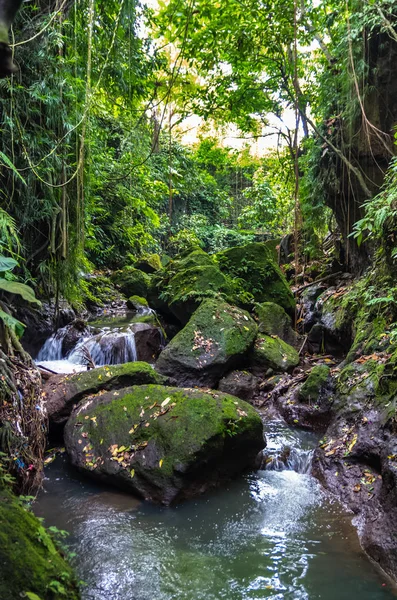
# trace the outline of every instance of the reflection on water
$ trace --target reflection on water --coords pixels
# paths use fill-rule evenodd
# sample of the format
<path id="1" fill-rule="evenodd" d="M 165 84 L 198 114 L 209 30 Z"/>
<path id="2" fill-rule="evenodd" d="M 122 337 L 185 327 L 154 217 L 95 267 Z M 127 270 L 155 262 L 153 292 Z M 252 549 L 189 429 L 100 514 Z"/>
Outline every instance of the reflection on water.
<path id="1" fill-rule="evenodd" d="M 242 477 L 225 488 L 171 509 L 152 506 L 116 491 L 101 488 L 82 480 L 59 459 L 47 471 L 48 479 L 35 507 L 36 514 L 45 517 L 46 523 L 71 531 L 70 542 L 77 554 L 76 567 L 80 576 L 88 584 L 83 591 L 83 600 L 249 600 L 266 598 L 274 600 L 386 600 L 397 597 L 387 580 L 379 574 L 362 553 L 349 518 L 338 505 L 327 500 L 312 476 L 291 471 L 261 471 L 257 474 Z M 313 443 L 313 437 L 295 438 L 275 424 L 268 433 L 268 446 L 274 451 L 288 442 L 305 450 Z"/>

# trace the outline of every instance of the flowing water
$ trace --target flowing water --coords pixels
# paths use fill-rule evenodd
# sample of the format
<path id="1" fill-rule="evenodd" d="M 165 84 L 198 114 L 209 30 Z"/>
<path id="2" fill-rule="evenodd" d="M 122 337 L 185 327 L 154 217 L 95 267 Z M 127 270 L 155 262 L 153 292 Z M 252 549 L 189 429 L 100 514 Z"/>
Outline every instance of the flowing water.
<path id="1" fill-rule="evenodd" d="M 87 360 L 86 356 L 90 357 L 96 366 L 120 364 L 137 361 L 137 352 L 134 331 L 134 324 L 148 314 L 156 314 L 149 308 L 144 307 L 136 313 L 128 313 L 124 315 L 104 316 L 89 323 L 89 330 L 84 332 L 71 351 L 65 352 L 64 347 L 65 337 L 69 334 L 71 326 L 69 325 L 58 330 L 47 340 L 39 352 L 35 362 L 39 365 L 58 373 L 70 373 L 86 369 Z"/>
<path id="2" fill-rule="evenodd" d="M 172 508 L 152 506 L 115 490 L 104 488 L 82 478 L 67 466 L 65 459 L 60 458 L 48 468 L 44 488 L 35 505 L 35 514 L 45 518 L 46 524 L 70 531 L 69 543 L 77 555 L 75 562 L 78 574 L 86 584 L 83 590 L 83 600 L 257 600 L 265 598 L 275 600 L 387 600 L 397 597 L 393 587 L 362 553 L 350 518 L 339 505 L 326 497 L 318 484 L 307 472 L 311 449 L 317 442 L 312 435 L 293 432 L 277 421 L 267 425 L 267 469 L 241 477 L 224 488 Z M 287 456 L 286 466 L 270 467 L 270 457 Z M 295 451 L 285 454 L 285 446 Z"/>

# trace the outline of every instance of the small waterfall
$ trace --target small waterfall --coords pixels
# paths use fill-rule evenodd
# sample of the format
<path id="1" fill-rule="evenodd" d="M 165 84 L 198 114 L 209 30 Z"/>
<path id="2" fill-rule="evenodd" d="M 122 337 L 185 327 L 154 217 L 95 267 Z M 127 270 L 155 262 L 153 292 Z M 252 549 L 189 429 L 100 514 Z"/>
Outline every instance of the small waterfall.
<path id="1" fill-rule="evenodd" d="M 36 361 L 53 361 L 60 360 L 64 357 L 62 348 L 64 340 L 68 332 L 68 326 L 67 326 L 60 329 L 54 333 L 51 337 L 47 339 L 43 346 L 40 350 L 36 359 Z"/>
<path id="2" fill-rule="evenodd" d="M 125 332 L 115 331 L 107 331 L 99 334 L 88 339 L 83 339 L 76 347 L 68 357 L 68 361 L 80 364 L 85 362 L 83 349 L 87 349 L 96 366 L 119 364 L 130 362 L 135 362 L 137 359 L 137 352 L 134 333 L 128 328 Z"/>
<path id="3" fill-rule="evenodd" d="M 311 471 L 312 462 L 314 451 L 313 449 L 307 449 L 305 450 L 298 448 L 283 447 L 280 453 L 269 455 L 264 454 L 262 466 L 263 470 L 280 471 L 288 470 L 303 474 L 309 474 Z"/>

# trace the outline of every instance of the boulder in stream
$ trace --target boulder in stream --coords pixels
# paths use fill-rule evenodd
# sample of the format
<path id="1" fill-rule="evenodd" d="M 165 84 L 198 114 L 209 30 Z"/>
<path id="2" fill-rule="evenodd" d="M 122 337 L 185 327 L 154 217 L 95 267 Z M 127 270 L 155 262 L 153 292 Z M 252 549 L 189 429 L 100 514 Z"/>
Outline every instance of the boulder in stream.
<path id="1" fill-rule="evenodd" d="M 50 431 L 53 435 L 61 431 L 71 413 L 73 408 L 84 396 L 96 394 L 102 390 L 117 390 L 131 385 L 152 384 L 162 384 L 168 380 L 159 374 L 148 364 L 144 362 L 134 362 L 118 365 L 107 366 L 71 375 L 53 375 L 46 383 L 43 390 L 46 408 L 50 423 Z"/>
<path id="2" fill-rule="evenodd" d="M 73 465 L 90 475 L 122 488 L 148 500 L 167 505 L 196 495 L 254 465 L 257 455 L 264 446 L 263 427 L 260 417 L 250 405 L 234 397 L 218 392 L 148 385 L 135 386 L 118 391 L 85 398 L 74 410 L 65 428 L 65 444 Z"/>
<path id="3" fill-rule="evenodd" d="M 225 302 L 208 299 L 203 302 L 182 331 L 178 333 L 161 353 L 157 362 L 157 369 L 162 373 L 173 377 L 181 385 L 193 386 L 198 385 L 215 387 L 224 373 L 244 361 L 254 341 L 257 331 L 256 324 L 246 311 L 232 306 Z"/>

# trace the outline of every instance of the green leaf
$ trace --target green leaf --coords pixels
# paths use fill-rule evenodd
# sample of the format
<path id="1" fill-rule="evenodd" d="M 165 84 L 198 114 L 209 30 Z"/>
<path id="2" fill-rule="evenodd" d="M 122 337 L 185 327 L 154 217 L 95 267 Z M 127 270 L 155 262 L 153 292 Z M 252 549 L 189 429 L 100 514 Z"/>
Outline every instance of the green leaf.
<path id="1" fill-rule="evenodd" d="M 0 279 L 0 290 L 13 294 L 21 295 L 23 299 L 32 304 L 36 304 L 37 306 L 41 306 L 41 302 L 36 298 L 33 290 L 28 286 L 24 284 L 18 282 L 5 280 L 6 279 Z"/>
<path id="2" fill-rule="evenodd" d="M 25 325 L 24 324 L 7 313 L 1 310 L 0 311 L 0 318 L 5 324 L 7 326 L 14 331 L 18 338 L 22 337 L 23 334 L 25 329 Z"/>
<path id="3" fill-rule="evenodd" d="M 39 596 L 32 592 L 25 592 L 26 598 L 28 598 L 30 600 L 41 600 L 41 598 Z"/>
<path id="4" fill-rule="evenodd" d="M 3 272 L 13 270 L 18 264 L 18 262 L 12 258 L 3 256 L 4 255 L 0 255 L 0 272 Z"/>
<path id="5" fill-rule="evenodd" d="M 7 167 L 13 171 L 13 172 L 20 180 L 24 185 L 28 185 L 27 184 L 25 180 L 20 174 L 14 165 L 6 155 L 1 151 L 0 152 L 0 158 L 6 167 Z"/>

